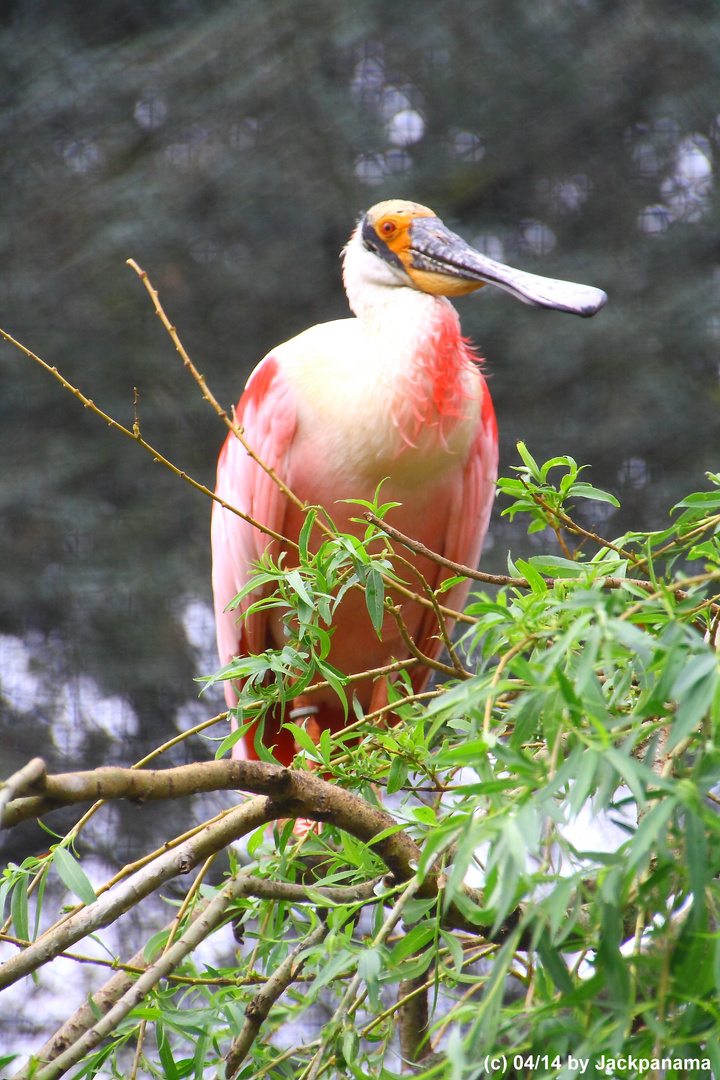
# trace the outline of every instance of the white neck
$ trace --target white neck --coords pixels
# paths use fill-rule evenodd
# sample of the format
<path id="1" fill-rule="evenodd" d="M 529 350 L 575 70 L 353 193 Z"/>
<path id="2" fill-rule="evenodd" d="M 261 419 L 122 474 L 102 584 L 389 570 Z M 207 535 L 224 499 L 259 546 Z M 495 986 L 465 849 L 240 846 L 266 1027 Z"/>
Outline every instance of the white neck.
<path id="1" fill-rule="evenodd" d="M 443 297 L 431 295 L 416 288 L 405 272 L 393 266 L 365 247 L 359 225 L 344 250 L 343 279 L 351 310 L 363 324 L 365 331 L 371 335 L 380 334 L 391 339 L 411 335 L 413 339 L 427 331 L 438 319 L 448 318 L 448 310 L 455 312 L 450 302 Z"/>

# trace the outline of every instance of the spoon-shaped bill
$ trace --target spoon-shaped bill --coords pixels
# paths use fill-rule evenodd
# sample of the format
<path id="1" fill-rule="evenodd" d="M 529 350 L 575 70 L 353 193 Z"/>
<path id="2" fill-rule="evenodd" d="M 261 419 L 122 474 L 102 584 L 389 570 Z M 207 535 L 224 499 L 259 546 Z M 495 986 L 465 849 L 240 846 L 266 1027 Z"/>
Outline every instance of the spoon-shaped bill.
<path id="1" fill-rule="evenodd" d="M 466 280 L 492 284 L 510 293 L 526 304 L 554 309 L 587 317 L 595 315 L 607 301 L 607 295 L 599 288 L 537 275 L 509 267 L 483 255 L 450 230 L 437 217 L 417 217 L 412 224 L 410 254 L 412 267 L 417 270 Z"/>

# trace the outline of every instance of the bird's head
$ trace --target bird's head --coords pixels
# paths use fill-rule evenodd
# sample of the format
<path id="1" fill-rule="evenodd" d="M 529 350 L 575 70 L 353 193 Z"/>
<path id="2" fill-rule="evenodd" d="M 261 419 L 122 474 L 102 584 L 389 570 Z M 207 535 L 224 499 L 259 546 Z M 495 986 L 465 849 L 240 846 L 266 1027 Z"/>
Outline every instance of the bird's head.
<path id="1" fill-rule="evenodd" d="M 365 285 L 404 286 L 434 295 L 447 296 L 464 295 L 489 283 L 511 293 L 526 304 L 556 309 L 586 317 L 594 315 L 607 302 L 606 294 L 597 288 L 544 277 L 508 267 L 479 252 L 445 226 L 432 210 L 421 204 L 399 200 L 390 200 L 375 204 L 361 219 L 346 249 L 344 267 L 346 287 L 351 300 Z"/>

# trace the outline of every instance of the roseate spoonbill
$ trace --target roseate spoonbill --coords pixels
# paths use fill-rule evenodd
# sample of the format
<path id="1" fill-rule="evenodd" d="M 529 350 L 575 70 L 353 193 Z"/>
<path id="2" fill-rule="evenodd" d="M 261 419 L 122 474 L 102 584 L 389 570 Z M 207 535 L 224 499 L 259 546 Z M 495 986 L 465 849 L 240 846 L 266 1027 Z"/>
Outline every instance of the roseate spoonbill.
<path id="1" fill-rule="evenodd" d="M 388 522 L 451 560 L 475 567 L 478 562 L 492 504 L 497 467 L 497 430 L 492 403 L 474 354 L 462 336 L 458 316 L 447 297 L 469 293 L 489 282 L 529 304 L 591 317 L 607 300 L 600 289 L 538 276 L 504 266 L 470 247 L 424 205 L 396 200 L 378 203 L 362 217 L 344 251 L 343 280 L 354 317 L 316 325 L 271 351 L 251 373 L 236 414 L 253 449 L 306 504 L 323 504 L 341 529 L 362 532 L 349 520 L 360 512 L 343 498 L 371 499 L 383 479 L 382 500 L 401 504 L 388 514 Z M 283 622 L 271 612 L 238 618 L 256 596 L 246 599 L 240 611 L 225 608 L 246 583 L 251 568 L 268 548 L 276 559 L 282 546 L 215 503 L 212 524 L 213 581 L 220 662 L 284 645 Z M 219 458 L 216 494 L 274 531 L 297 542 L 304 517 L 230 433 Z M 379 641 L 358 591 L 349 591 L 340 605 L 328 661 L 345 674 L 362 672 L 410 656 L 393 619 L 387 616 Z M 410 635 L 422 652 L 437 657 L 442 647 L 433 613 L 411 601 L 403 604 L 403 618 Z M 314 713 L 314 729 L 343 726 L 343 709 L 330 689 L 301 702 L 300 714 Z M 278 716 L 265 721 L 264 741 L 283 763 L 291 763 L 295 743 Z M 449 574 L 426 558 L 413 559 L 433 589 Z M 445 593 L 443 603 L 456 610 L 465 600 L 467 583 Z M 374 687 L 369 679 L 353 687 L 365 711 L 370 707 Z M 256 757 L 252 733 L 234 749 L 238 755 Z M 417 667 L 411 675 L 416 692 L 426 684 L 430 672 Z M 229 681 L 225 691 L 230 707 L 238 700 Z M 293 565 L 290 548 L 285 565 Z"/>

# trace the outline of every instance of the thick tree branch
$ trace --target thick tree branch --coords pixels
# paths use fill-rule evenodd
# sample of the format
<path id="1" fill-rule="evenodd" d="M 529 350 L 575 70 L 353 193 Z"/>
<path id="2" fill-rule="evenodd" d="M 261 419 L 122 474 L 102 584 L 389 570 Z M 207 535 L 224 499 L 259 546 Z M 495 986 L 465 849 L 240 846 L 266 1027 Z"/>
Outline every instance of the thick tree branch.
<path id="1" fill-rule="evenodd" d="M 19 795 L 23 794 L 27 789 L 44 777 L 46 770 L 44 759 L 38 757 L 30 760 L 25 766 L 0 783 L 0 821 L 1 823 L 6 806 Z"/>
<path id="2" fill-rule="evenodd" d="M 428 991 L 425 975 L 423 974 L 410 979 L 400 981 L 398 988 L 398 1008 L 397 1012 L 401 1053 L 403 1060 L 410 1063 L 417 1063 L 432 1050 L 427 1038 L 429 1026 Z"/>
<path id="3" fill-rule="evenodd" d="M 150 957 L 146 957 L 145 947 L 136 953 L 126 965 L 90 996 L 90 1000 L 79 1007 L 33 1056 L 30 1062 L 14 1076 L 13 1080 L 28 1080 L 36 1066 L 49 1063 L 74 1044 L 93 1026 L 99 1013 L 105 1015 L 112 1007 L 135 983 L 136 975 L 146 970 L 148 966 L 161 952 L 162 945 L 158 944 Z M 198 901 L 190 917 L 191 923 L 199 918 L 212 901 L 210 897 Z M 169 931 L 175 919 L 164 928 Z M 126 969 L 137 969 L 133 973 Z"/>
<path id="4" fill-rule="evenodd" d="M 358 797 L 312 773 L 254 761 L 223 760 L 193 764 L 165 770 L 141 770 L 107 767 L 87 772 L 62 774 L 39 781 L 45 794 L 34 798 L 15 800 L 5 810 L 5 821 L 9 825 L 63 806 L 91 800 L 125 798 L 140 802 L 151 800 L 180 798 L 203 792 L 226 789 L 239 789 L 269 796 L 272 802 L 264 804 L 268 821 L 280 817 L 308 817 L 315 821 L 329 822 L 367 842 L 396 824 L 394 818 Z M 376 851 L 400 881 L 411 875 L 410 863 L 419 857 L 419 848 L 404 832 L 398 832 L 375 845 Z M 233 827 L 224 819 L 216 826 L 224 834 L 231 833 Z"/>
<path id="5" fill-rule="evenodd" d="M 270 797 L 253 799 L 200 831 L 181 847 L 165 853 L 95 902 L 71 917 L 20 955 L 0 967 L 0 988 L 38 968 L 83 937 L 109 923 L 167 880 L 191 869 L 215 851 L 267 822 L 280 818 L 303 817 L 329 823 L 368 844 L 380 834 L 397 828 L 395 818 L 351 793 L 308 772 L 258 762 L 222 760 L 157 771 L 106 767 L 86 773 L 63 774 L 43 780 L 44 791 L 50 787 L 54 795 L 42 812 L 64 805 L 101 798 L 132 798 L 142 801 L 161 798 L 174 798 L 221 788 L 238 788 Z M 399 882 L 412 878 L 422 851 L 404 830 L 398 830 L 373 843 L 373 848 Z M 434 897 L 445 882 L 439 867 L 431 869 L 420 887 L 420 897 Z M 451 904 L 444 918 L 445 925 L 474 932 L 482 930 Z M 25 804 L 31 802 L 36 815 L 39 804 L 32 800 L 17 800 L 6 808 L 6 819 L 16 814 L 19 821 L 31 816 Z M 464 886 L 462 892 L 472 905 L 482 905 L 478 891 Z"/>
<path id="6" fill-rule="evenodd" d="M 187 873 L 213 853 L 277 816 L 269 807 L 269 799 L 257 798 L 248 801 L 219 821 L 208 826 L 180 848 L 169 851 L 98 899 L 48 931 L 30 947 L 0 966 L 0 990 L 35 971 L 86 936 L 112 923 L 121 915 L 173 877 Z"/>
<path id="7" fill-rule="evenodd" d="M 289 771 L 278 765 L 226 759 L 212 762 L 201 762 L 164 770 L 152 770 L 118 767 L 103 767 L 90 771 L 41 776 L 32 784 L 26 784 L 25 788 L 39 793 L 33 796 L 14 800 L 7 806 L 2 821 L 2 827 L 9 828 L 30 817 L 38 817 L 64 806 L 101 799 L 108 800 L 123 798 L 139 803 L 147 801 L 183 798 L 200 793 L 221 790 L 243 789 L 280 798 L 290 793 Z"/>
<path id="8" fill-rule="evenodd" d="M 33 1080 L 56 1080 L 77 1063 L 111 1033 L 159 982 L 170 973 L 206 938 L 225 920 L 229 908 L 235 898 L 234 893 L 236 882 L 233 881 L 223 889 L 177 941 L 154 963 L 143 973 L 102 1018 L 89 1029 L 73 1044 L 53 1061 L 33 1074 Z"/>
<path id="9" fill-rule="evenodd" d="M 328 931 L 327 923 L 322 923 L 297 945 L 249 1003 L 245 1009 L 246 1019 L 239 1034 L 234 1040 L 224 1060 L 225 1079 L 229 1080 L 236 1075 L 258 1034 L 263 1023 L 269 1014 L 271 1007 L 300 972 L 307 957 L 302 957 L 302 953 L 320 943 Z"/>

